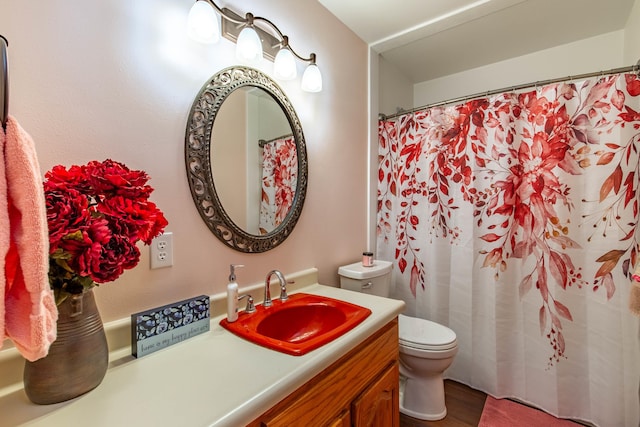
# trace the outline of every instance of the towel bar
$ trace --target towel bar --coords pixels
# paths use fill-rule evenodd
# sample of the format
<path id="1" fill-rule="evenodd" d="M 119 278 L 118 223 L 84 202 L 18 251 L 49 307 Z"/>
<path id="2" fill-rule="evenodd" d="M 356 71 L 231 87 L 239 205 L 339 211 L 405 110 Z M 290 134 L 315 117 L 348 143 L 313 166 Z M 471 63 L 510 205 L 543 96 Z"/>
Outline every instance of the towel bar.
<path id="1" fill-rule="evenodd" d="M 0 122 L 5 129 L 8 116 L 9 98 L 8 68 L 8 55 L 7 51 L 8 45 L 8 41 L 4 36 L 0 35 Z"/>

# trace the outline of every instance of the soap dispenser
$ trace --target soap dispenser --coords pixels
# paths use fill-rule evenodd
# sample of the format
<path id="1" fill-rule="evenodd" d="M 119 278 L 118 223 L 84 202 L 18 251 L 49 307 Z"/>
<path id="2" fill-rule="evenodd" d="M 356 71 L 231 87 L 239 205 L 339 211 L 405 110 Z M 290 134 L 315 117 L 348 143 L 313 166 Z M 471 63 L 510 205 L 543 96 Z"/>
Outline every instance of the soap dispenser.
<path id="1" fill-rule="evenodd" d="M 228 322 L 233 322 L 237 321 L 238 317 L 238 285 L 236 281 L 235 268 L 245 267 L 242 265 L 230 264 L 230 269 L 229 282 L 227 286 L 227 318 Z"/>

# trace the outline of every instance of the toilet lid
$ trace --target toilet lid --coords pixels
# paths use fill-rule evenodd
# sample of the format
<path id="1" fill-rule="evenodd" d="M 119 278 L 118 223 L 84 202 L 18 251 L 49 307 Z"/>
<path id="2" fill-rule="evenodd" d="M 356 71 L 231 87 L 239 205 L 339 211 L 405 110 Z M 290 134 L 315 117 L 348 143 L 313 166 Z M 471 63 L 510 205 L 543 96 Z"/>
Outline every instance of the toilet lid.
<path id="1" fill-rule="evenodd" d="M 415 348 L 427 350 L 443 350 L 450 349 L 456 346 L 456 335 L 454 331 L 447 327 L 425 319 L 411 317 L 399 314 L 399 338 L 400 344 Z"/>

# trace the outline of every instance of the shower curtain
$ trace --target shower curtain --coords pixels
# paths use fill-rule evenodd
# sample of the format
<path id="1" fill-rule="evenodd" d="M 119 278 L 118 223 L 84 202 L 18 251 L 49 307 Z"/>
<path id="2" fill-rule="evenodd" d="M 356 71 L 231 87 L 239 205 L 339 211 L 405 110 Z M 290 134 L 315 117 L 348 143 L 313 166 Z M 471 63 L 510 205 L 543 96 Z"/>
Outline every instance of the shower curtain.
<path id="1" fill-rule="evenodd" d="M 522 93 L 505 93 L 450 106 L 425 109 L 379 122 L 379 145 L 377 243 L 378 258 L 394 261 L 394 296 L 407 302 L 407 314 L 448 325 L 457 335 L 459 351 L 447 376 L 498 397 L 514 397 L 560 417 L 581 419 L 603 427 L 640 425 L 639 382 L 640 378 L 639 320 L 627 310 L 631 274 L 640 261 L 640 233 L 638 229 L 640 124 L 640 80 L 634 73 L 545 86 Z"/>
<path id="2" fill-rule="evenodd" d="M 262 192 L 259 217 L 259 228 L 262 235 L 273 231 L 284 220 L 292 205 L 296 189 L 298 165 L 296 147 L 294 137 L 290 135 L 269 142 L 263 145 L 262 166 Z"/>

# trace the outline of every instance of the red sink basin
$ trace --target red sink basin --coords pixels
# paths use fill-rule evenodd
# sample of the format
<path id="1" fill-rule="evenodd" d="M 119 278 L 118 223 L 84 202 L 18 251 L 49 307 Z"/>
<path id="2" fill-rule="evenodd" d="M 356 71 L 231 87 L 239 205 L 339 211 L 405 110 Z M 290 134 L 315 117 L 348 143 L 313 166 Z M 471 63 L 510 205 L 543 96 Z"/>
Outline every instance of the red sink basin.
<path id="1" fill-rule="evenodd" d="M 256 344 L 291 355 L 303 355 L 337 338 L 355 327 L 372 313 L 369 309 L 340 300 L 311 294 L 300 293 L 291 295 L 288 300 L 283 302 L 275 298 L 272 306 L 267 308 L 257 304 L 255 313 L 240 312 L 237 322 L 228 322 L 226 318 L 220 321 L 221 326 L 239 336 Z"/>

